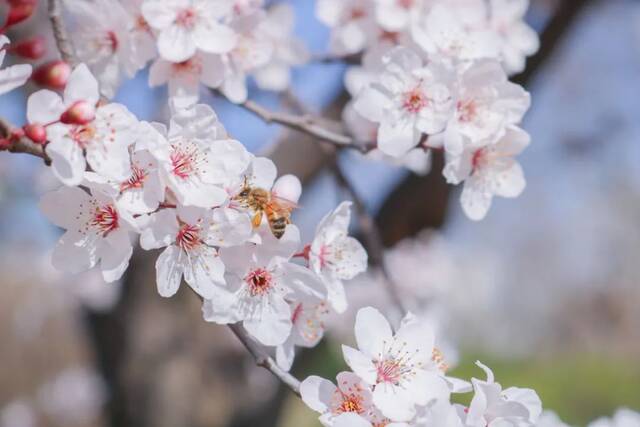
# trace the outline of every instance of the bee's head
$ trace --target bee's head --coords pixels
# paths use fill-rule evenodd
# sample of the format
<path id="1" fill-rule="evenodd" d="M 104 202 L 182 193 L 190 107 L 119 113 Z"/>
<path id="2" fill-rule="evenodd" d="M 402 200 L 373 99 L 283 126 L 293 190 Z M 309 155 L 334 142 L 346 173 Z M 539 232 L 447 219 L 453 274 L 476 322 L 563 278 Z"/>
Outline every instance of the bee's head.
<path id="1" fill-rule="evenodd" d="M 247 198 L 250 194 L 251 190 L 249 187 L 245 186 L 238 194 L 238 198 Z"/>

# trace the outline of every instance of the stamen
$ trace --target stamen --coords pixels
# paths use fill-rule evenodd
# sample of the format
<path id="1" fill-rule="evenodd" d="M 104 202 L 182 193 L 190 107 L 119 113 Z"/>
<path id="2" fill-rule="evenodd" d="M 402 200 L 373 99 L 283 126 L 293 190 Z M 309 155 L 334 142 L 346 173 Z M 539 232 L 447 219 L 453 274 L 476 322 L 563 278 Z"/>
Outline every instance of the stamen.
<path id="1" fill-rule="evenodd" d="M 270 272 L 263 268 L 259 268 L 252 271 L 244 278 L 249 287 L 249 291 L 251 296 L 261 296 L 267 293 L 271 290 L 273 284 L 273 280 L 272 276 Z"/>
<path id="2" fill-rule="evenodd" d="M 114 206 L 110 205 L 105 206 L 96 208 L 93 218 L 90 223 L 90 225 L 96 227 L 104 237 L 112 231 L 119 227 L 119 221 L 118 214 Z"/>

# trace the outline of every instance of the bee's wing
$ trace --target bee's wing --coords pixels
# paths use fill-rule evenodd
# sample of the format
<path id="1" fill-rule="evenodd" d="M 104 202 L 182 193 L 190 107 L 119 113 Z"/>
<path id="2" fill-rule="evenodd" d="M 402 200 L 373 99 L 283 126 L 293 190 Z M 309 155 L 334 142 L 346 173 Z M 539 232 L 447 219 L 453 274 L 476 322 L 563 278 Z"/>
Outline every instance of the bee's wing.
<path id="1" fill-rule="evenodd" d="M 301 207 L 296 203 L 289 200 L 272 194 L 271 198 L 270 207 L 273 210 L 278 212 L 283 211 L 290 212 Z"/>

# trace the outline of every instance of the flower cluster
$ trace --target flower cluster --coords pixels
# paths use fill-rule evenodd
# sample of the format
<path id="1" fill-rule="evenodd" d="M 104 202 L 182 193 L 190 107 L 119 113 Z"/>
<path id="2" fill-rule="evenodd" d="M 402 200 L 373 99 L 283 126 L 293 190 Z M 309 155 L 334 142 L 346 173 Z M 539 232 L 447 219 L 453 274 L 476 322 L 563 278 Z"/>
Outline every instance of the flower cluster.
<path id="1" fill-rule="evenodd" d="M 530 104 L 529 95 L 524 89 L 508 80 L 508 73 L 522 71 L 526 57 L 537 50 L 537 36 L 522 20 L 528 5 L 527 0 L 402 1 L 390 0 L 346 1 L 320 0 L 318 4 L 318 16 L 334 29 L 334 49 L 339 53 L 352 53 L 364 50 L 362 65 L 349 69 L 344 82 L 353 99 L 342 114 L 356 140 L 369 144 L 375 142 L 376 151 L 416 172 L 423 173 L 429 169 L 429 150 L 444 149 L 446 156 L 444 175 L 450 184 L 466 183 L 460 200 L 465 213 L 473 220 L 483 219 L 489 209 L 493 196 L 516 197 L 523 191 L 525 184 L 522 169 L 513 158 L 529 144 L 529 136 L 518 127 Z M 345 40 L 361 40 L 360 44 L 347 46 Z"/>
<path id="2" fill-rule="evenodd" d="M 388 322 L 378 310 L 367 306 L 358 312 L 355 325 L 355 336 L 358 349 L 343 345 L 344 358 L 352 371 L 338 374 L 335 385 L 328 380 L 315 376 L 309 377 L 302 382 L 300 391 L 304 402 L 312 409 L 320 413 L 320 421 L 326 427 L 374 427 L 378 426 L 411 427 L 443 426 L 452 427 L 480 427 L 506 425 L 522 427 L 535 426 L 542 411 L 540 400 L 534 390 L 511 387 L 504 390 L 495 380 L 491 370 L 480 362 L 476 363 L 486 373 L 486 380 L 472 378 L 471 383 L 446 375 L 447 367 L 442 353 L 435 345 L 435 334 L 429 323 L 409 314 L 402 321 L 398 329 L 394 334 Z M 474 393 L 468 408 L 451 402 L 451 393 Z"/>
<path id="3" fill-rule="evenodd" d="M 85 65 L 81 64 L 72 72 L 63 97 L 47 90 L 38 91 L 29 97 L 27 134 L 40 134 L 54 173 L 65 186 L 42 197 L 41 208 L 53 223 L 67 230 L 53 252 L 53 265 L 61 270 L 75 273 L 98 266 L 107 282 L 118 280 L 127 268 L 138 234 L 143 250 L 163 249 L 156 262 L 157 286 L 160 295 L 168 298 L 177 292 L 183 279 L 203 300 L 203 312 L 206 320 L 224 324 L 241 322 L 252 337 L 265 345 L 277 347 L 277 360 L 287 370 L 292 364 L 295 346 L 314 346 L 322 338 L 325 316 L 333 310 L 341 313 L 347 308 L 343 283 L 366 269 L 367 255 L 360 243 L 348 235 L 351 203 L 345 202 L 323 219 L 312 242 L 302 246 L 299 230 L 291 222 L 291 214 L 301 194 L 301 184 L 292 174 L 277 178 L 276 166 L 268 159 L 250 154 L 241 143 L 229 137 L 212 109 L 204 104 L 185 108 L 172 104 L 173 114 L 168 128 L 158 123 L 139 122 L 122 104 L 98 102 L 98 83 Z"/>
<path id="4" fill-rule="evenodd" d="M 246 76 L 252 75 L 259 87 L 268 90 L 283 91 L 290 84 L 290 67 L 306 62 L 308 55 L 304 46 L 291 36 L 293 29 L 293 10 L 288 4 L 280 3 L 265 11 L 261 0 L 101 0 L 90 2 L 83 0 L 66 0 L 67 9 L 75 19 L 74 38 L 80 60 L 88 64 L 100 82 L 103 96 L 112 98 L 123 77 L 131 77 L 151 61 L 149 84 L 155 86 L 167 84 L 171 96 L 181 101 L 184 106 L 198 101 L 200 84 L 210 88 L 218 89 L 234 102 L 244 102 L 247 98 Z"/>

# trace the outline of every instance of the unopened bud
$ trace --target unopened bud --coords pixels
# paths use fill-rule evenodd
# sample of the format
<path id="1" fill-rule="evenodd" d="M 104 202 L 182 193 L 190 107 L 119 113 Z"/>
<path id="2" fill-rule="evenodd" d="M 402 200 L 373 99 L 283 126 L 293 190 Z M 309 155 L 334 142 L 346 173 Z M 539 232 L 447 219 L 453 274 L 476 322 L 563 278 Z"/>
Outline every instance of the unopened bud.
<path id="1" fill-rule="evenodd" d="M 53 89 L 63 89 L 66 85 L 71 72 L 71 68 L 65 61 L 60 60 L 50 62 L 46 63 L 37 68 L 32 75 L 32 79 L 39 85 Z"/>
<path id="2" fill-rule="evenodd" d="M 11 47 L 11 52 L 17 55 L 27 59 L 36 60 L 42 57 L 46 52 L 46 43 L 44 37 L 40 36 L 37 36 L 32 38 L 19 42 L 15 44 Z"/>
<path id="3" fill-rule="evenodd" d="M 36 123 L 32 124 L 28 124 L 23 127 L 24 132 L 26 136 L 34 142 L 40 144 L 44 144 L 47 139 L 47 135 L 46 128 L 41 124 Z"/>
<path id="4" fill-rule="evenodd" d="M 36 7 L 36 1 L 14 1 L 10 3 L 10 7 L 4 27 L 5 28 L 15 25 L 29 18 L 33 13 Z"/>
<path id="5" fill-rule="evenodd" d="M 65 124 L 84 125 L 91 122 L 95 117 L 95 106 L 84 100 L 80 100 L 71 105 L 60 117 L 60 121 Z"/>

